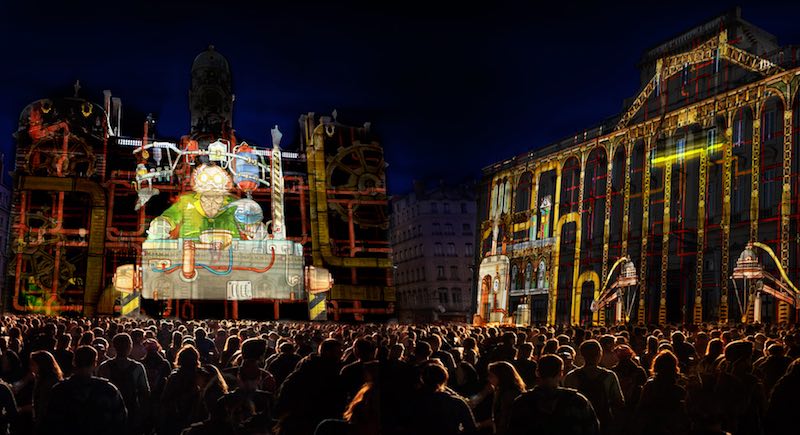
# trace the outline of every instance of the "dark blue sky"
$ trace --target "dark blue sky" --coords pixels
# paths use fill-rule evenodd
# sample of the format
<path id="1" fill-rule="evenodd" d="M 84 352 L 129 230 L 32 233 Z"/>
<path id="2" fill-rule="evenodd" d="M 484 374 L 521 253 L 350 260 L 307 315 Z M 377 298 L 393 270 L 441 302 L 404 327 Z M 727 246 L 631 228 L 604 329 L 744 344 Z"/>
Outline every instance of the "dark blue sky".
<path id="1" fill-rule="evenodd" d="M 235 92 L 234 125 L 239 135 L 265 144 L 271 125 L 278 123 L 285 133 L 284 143 L 295 141 L 298 115 L 305 112 L 330 113 L 335 107 L 344 123 L 370 121 L 385 146 L 390 192 L 408 191 L 413 179 L 456 181 L 479 177 L 481 167 L 581 131 L 621 110 L 623 100 L 638 91 L 639 75 L 635 65 L 643 51 L 740 3 L 744 19 L 778 36 L 780 44 L 800 43 L 800 2 L 593 2 L 585 6 L 574 2 L 454 2 L 447 6 L 438 2 L 299 2 L 137 1 L 121 7 L 114 1 L 99 3 L 80 1 L 35 2 L 18 0 L 0 2 L 0 53 L 5 64 L 0 73 L 0 147 L 10 149 L 18 115 L 26 104 L 39 98 L 71 95 L 73 82 L 80 78 L 83 95 L 100 102 L 105 88 L 123 99 L 125 114 L 154 112 L 159 118 L 159 135 L 175 137 L 187 133 L 189 121 L 187 105 L 190 63 L 210 43 L 229 59 L 233 71 Z"/>

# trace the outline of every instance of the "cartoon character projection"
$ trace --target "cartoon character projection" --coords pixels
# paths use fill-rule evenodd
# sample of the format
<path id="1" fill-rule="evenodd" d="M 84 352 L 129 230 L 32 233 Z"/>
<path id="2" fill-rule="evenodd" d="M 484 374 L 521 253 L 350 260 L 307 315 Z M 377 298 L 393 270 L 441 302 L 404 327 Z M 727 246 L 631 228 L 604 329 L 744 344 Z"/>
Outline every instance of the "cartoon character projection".
<path id="1" fill-rule="evenodd" d="M 152 142 L 133 151 L 141 165 L 137 168 L 135 186 L 140 199 L 136 206 L 142 207 L 158 191 L 156 183 L 168 183 L 175 178 L 181 187 L 185 176 L 191 177 L 191 191 L 180 195 L 174 203 L 151 222 L 141 249 L 141 259 L 138 264 L 118 266 L 114 289 L 121 294 L 156 300 L 220 300 L 235 301 L 258 300 L 314 300 L 314 306 L 309 301 L 309 318 L 316 320 L 325 320 L 325 293 L 332 287 L 332 278 L 326 268 L 306 268 L 302 245 L 285 237 L 283 207 L 283 177 L 279 144 L 281 134 L 276 125 L 272 130 L 273 150 L 258 149 L 245 143 L 235 146 L 221 138 L 202 150 L 192 141 L 182 141 L 181 146 L 168 142 Z M 264 222 L 265 215 L 260 205 L 251 197 L 260 186 L 271 188 L 270 221 Z M 168 164 L 155 172 L 144 172 L 150 163 L 149 150 L 153 150 L 157 166 L 164 157 Z M 125 274 L 131 270 L 141 271 L 141 279 L 125 280 Z M 189 175 L 183 171 L 193 163 L 197 165 Z M 235 189 L 244 197 L 239 198 Z M 178 168 L 180 162 L 187 163 Z"/>
<path id="2" fill-rule="evenodd" d="M 551 199 L 550 195 L 543 197 L 539 208 L 540 212 L 540 226 L 538 239 L 543 239 L 548 237 L 550 232 L 549 230 L 550 228 L 550 212 L 552 205 Z"/>
<path id="3" fill-rule="evenodd" d="M 192 181 L 193 193 L 188 193 L 180 196 L 178 201 L 151 222 L 148 232 L 148 239 L 169 239 L 177 228 L 177 237 L 185 239 L 194 239 L 199 238 L 200 234 L 211 230 L 218 232 L 224 232 L 237 239 L 241 237 L 239 226 L 236 219 L 237 208 L 234 203 L 237 198 L 229 193 L 232 188 L 232 180 L 228 173 L 220 166 L 203 164 L 194 170 Z"/>

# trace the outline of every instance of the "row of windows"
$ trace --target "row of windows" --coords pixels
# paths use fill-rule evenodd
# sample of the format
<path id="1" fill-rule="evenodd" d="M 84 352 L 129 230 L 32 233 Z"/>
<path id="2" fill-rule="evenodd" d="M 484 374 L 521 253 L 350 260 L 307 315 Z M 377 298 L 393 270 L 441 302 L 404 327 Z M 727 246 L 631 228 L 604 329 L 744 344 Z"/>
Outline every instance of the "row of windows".
<path id="1" fill-rule="evenodd" d="M 450 257 L 459 256 L 456 250 L 455 243 L 447 243 L 445 251 L 445 245 L 438 242 L 434 244 L 434 256 L 452 256 Z M 473 243 L 466 243 L 464 246 L 464 256 L 472 256 L 474 253 Z"/>
<path id="2" fill-rule="evenodd" d="M 442 202 L 442 210 L 443 214 L 451 214 L 451 202 Z M 435 202 L 430 202 L 430 212 L 433 214 L 439 214 L 439 203 Z M 460 213 L 464 214 L 468 213 L 467 202 L 460 202 Z"/>
<path id="3" fill-rule="evenodd" d="M 468 202 L 460 202 L 458 209 L 454 209 L 452 203 L 447 201 L 442 203 L 431 201 L 428 205 L 427 209 L 423 210 L 423 213 L 438 214 L 440 213 L 447 214 L 457 213 L 456 210 L 460 210 L 461 215 L 469 213 Z M 394 217 L 404 219 L 413 218 L 418 216 L 420 212 L 420 205 L 416 204 L 412 206 L 405 206 L 397 202 L 394 206 Z"/>
<path id="4" fill-rule="evenodd" d="M 425 256 L 424 245 L 420 244 L 405 249 L 395 250 L 394 253 L 394 257 L 395 261 L 400 262 L 406 261 Z M 434 256 L 446 256 L 455 257 L 459 255 L 456 249 L 455 243 L 448 243 L 445 245 L 438 242 L 434 244 Z M 474 255 L 474 248 L 472 243 L 464 244 L 463 256 L 470 257 Z"/>
<path id="5" fill-rule="evenodd" d="M 450 265 L 450 280 L 460 280 L 459 273 L 459 268 L 455 265 Z M 445 280 L 448 278 L 445 274 L 445 266 L 439 265 L 437 268 L 437 280 Z"/>
<path id="6" fill-rule="evenodd" d="M 400 262 L 424 256 L 424 248 L 422 244 L 420 244 L 415 246 L 400 250 L 394 250 L 395 261 Z"/>
<path id="7" fill-rule="evenodd" d="M 452 223 L 445 223 L 443 226 L 437 222 L 433 224 L 432 235 L 455 235 L 454 227 Z M 462 235 L 471 235 L 471 225 L 468 223 L 462 223 Z"/>
<path id="8" fill-rule="evenodd" d="M 393 242 L 400 242 L 405 241 L 416 237 L 423 236 L 422 225 L 414 225 L 405 230 L 395 232 Z M 432 235 L 455 235 L 454 225 L 451 223 L 446 223 L 443 225 L 437 222 L 432 224 Z M 471 225 L 468 223 L 463 223 L 461 226 L 462 235 L 472 235 Z"/>
<path id="9" fill-rule="evenodd" d="M 404 284 L 421 281 L 425 280 L 425 267 L 424 267 L 400 271 L 397 272 L 397 284 Z M 443 265 L 438 265 L 436 279 L 439 280 L 452 280 L 457 281 L 461 279 L 460 266 L 454 265 L 449 266 L 449 275 L 447 275 L 447 268 Z"/>
<path id="10" fill-rule="evenodd" d="M 392 241 L 396 243 L 408 240 L 412 238 L 422 236 L 422 226 L 420 225 L 410 226 L 407 230 L 398 231 L 393 233 L 392 236 L 393 240 Z"/>
<path id="11" fill-rule="evenodd" d="M 405 284 L 413 282 L 423 281 L 425 278 L 425 270 L 424 265 L 422 268 L 418 268 L 405 271 L 399 271 L 397 274 L 397 284 Z"/>
<path id="12" fill-rule="evenodd" d="M 405 305 L 410 304 L 412 305 L 423 304 L 430 301 L 430 294 L 428 288 L 423 288 L 421 289 L 413 289 L 405 291 L 400 291 L 398 294 L 399 302 Z M 435 297 L 438 297 L 439 303 L 446 305 L 460 305 L 464 300 L 461 288 L 455 287 L 449 289 L 445 287 L 441 287 L 436 290 Z"/>

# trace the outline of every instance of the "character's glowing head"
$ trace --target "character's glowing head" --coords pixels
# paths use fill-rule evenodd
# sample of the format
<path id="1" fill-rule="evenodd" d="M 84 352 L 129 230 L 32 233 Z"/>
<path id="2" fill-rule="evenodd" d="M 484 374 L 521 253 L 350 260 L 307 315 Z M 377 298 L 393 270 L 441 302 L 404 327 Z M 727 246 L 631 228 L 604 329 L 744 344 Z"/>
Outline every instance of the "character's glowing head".
<path id="1" fill-rule="evenodd" d="M 218 166 L 212 165 L 207 165 L 203 164 L 194 170 L 193 183 L 193 190 L 202 194 L 219 194 L 226 193 L 232 189 L 232 181 L 227 171 Z"/>

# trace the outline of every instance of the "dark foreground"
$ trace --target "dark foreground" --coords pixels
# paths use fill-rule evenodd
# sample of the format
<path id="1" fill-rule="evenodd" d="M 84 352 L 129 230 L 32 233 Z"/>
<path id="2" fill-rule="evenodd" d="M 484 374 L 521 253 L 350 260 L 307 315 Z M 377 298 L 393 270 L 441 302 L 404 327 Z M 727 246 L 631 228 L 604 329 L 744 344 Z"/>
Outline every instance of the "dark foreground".
<path id="1" fill-rule="evenodd" d="M 36 316 L 5 316 L 0 327 L 0 434 L 273 434 L 300 435 L 360 434 L 723 434 L 795 433 L 793 410 L 800 386 L 800 332 L 793 327 L 607 328 L 487 328 L 456 324 L 434 325 L 345 325 L 333 323 L 109 319 L 70 319 Z"/>

